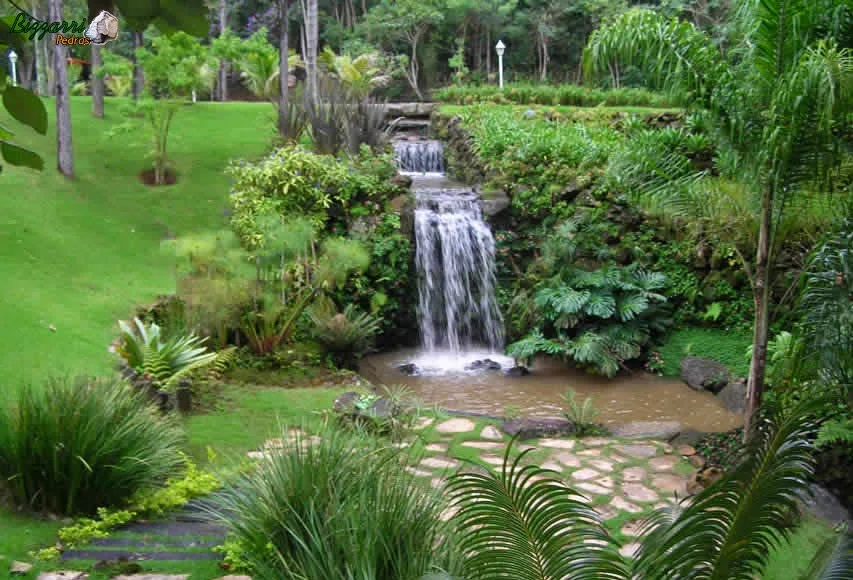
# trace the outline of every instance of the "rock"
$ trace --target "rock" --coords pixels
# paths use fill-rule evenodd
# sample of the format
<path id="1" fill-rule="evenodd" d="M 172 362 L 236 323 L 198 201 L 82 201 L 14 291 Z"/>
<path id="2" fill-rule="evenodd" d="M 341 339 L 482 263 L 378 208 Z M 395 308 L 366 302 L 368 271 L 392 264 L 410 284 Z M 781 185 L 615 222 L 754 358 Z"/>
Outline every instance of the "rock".
<path id="1" fill-rule="evenodd" d="M 530 371 L 526 367 L 522 366 L 517 366 L 509 369 L 505 371 L 505 376 L 509 376 L 518 377 L 530 375 Z"/>
<path id="2" fill-rule="evenodd" d="M 413 363 L 407 363 L 395 367 L 403 374 L 409 376 L 416 376 L 420 375 L 420 370 L 418 366 Z"/>
<path id="3" fill-rule="evenodd" d="M 686 485 L 686 490 L 688 494 L 695 495 L 718 480 L 723 476 L 723 471 L 718 467 L 713 466 L 697 470 L 689 480 Z"/>
<path id="4" fill-rule="evenodd" d="M 85 580 L 88 576 L 85 572 L 75 571 L 57 571 L 53 572 L 43 572 L 38 575 L 37 580 Z"/>
<path id="5" fill-rule="evenodd" d="M 610 501 L 610 505 L 617 509 L 622 511 L 626 511 L 630 513 L 638 513 L 644 510 L 634 504 L 627 501 L 623 498 L 619 496 L 616 496 Z"/>
<path id="6" fill-rule="evenodd" d="M 800 501 L 806 509 L 815 515 L 830 522 L 835 525 L 845 521 L 849 523 L 851 519 L 851 514 L 829 490 L 817 484 L 812 484 L 809 489 L 809 493 L 801 496 Z"/>
<path id="7" fill-rule="evenodd" d="M 392 177 L 390 181 L 394 186 L 406 189 L 410 188 L 412 181 L 412 177 L 408 175 L 404 175 L 397 173 Z M 392 206 L 393 208 L 396 198 L 391 200 Z M 401 209 L 395 207 L 395 209 Z"/>
<path id="8" fill-rule="evenodd" d="M 492 450 L 499 449 L 503 447 L 502 443 L 493 442 L 473 441 L 467 441 L 462 443 L 463 446 L 479 449 L 486 450 Z"/>
<path id="9" fill-rule="evenodd" d="M 576 440 L 572 439 L 556 439 L 544 438 L 546 439 L 541 439 L 538 443 L 539 446 L 557 449 L 570 450 L 574 449 L 576 444 Z"/>
<path id="10" fill-rule="evenodd" d="M 397 406 L 389 398 L 381 397 L 374 401 L 372 405 L 367 409 L 367 414 L 373 417 L 383 419 L 393 417 L 398 410 Z"/>
<path id="11" fill-rule="evenodd" d="M 643 481 L 646 477 L 646 473 L 644 469 L 636 466 L 627 468 L 622 472 L 622 477 L 623 481 L 628 482 L 634 483 Z"/>
<path id="12" fill-rule="evenodd" d="M 746 381 L 742 378 L 728 384 L 718 393 L 717 397 L 721 404 L 729 411 L 733 413 L 740 414 L 744 413 L 746 409 L 746 398 L 747 392 Z"/>
<path id="13" fill-rule="evenodd" d="M 436 426 L 435 430 L 441 433 L 464 433 L 472 431 L 476 426 L 474 422 L 469 419 L 463 418 L 454 418 L 445 421 Z"/>
<path id="14" fill-rule="evenodd" d="M 447 445 L 443 443 L 432 443 L 434 444 L 429 444 L 425 446 L 425 450 L 433 452 L 444 453 L 447 451 Z"/>
<path id="15" fill-rule="evenodd" d="M 356 392 L 346 392 L 335 399 L 334 404 L 334 411 L 338 413 L 352 413 L 355 409 L 355 404 L 360 398 L 360 394 Z"/>
<path id="16" fill-rule="evenodd" d="M 112 580 L 188 580 L 190 574 L 180 574 L 176 575 L 162 574 L 155 574 L 141 574 L 123 575 L 115 576 Z"/>
<path id="17" fill-rule="evenodd" d="M 686 490 L 686 481 L 684 477 L 673 474 L 658 474 L 652 477 L 651 484 L 653 487 L 666 494 L 676 494 L 680 497 L 684 497 Z"/>
<path id="18" fill-rule="evenodd" d="M 631 444 L 633 445 L 620 445 L 616 446 L 616 450 L 623 454 L 636 458 L 641 459 L 654 457 L 657 453 L 657 448 L 652 445 Z"/>
<path id="19" fill-rule="evenodd" d="M 656 457 L 650 460 L 649 464 L 652 469 L 656 471 L 671 471 L 679 461 L 675 456 L 669 455 L 671 456 Z"/>
<path id="20" fill-rule="evenodd" d="M 503 435 L 494 425 L 488 425 L 483 428 L 479 436 L 483 439 L 494 441 L 503 441 Z"/>
<path id="21" fill-rule="evenodd" d="M 481 197 L 481 206 L 483 214 L 487 217 L 493 217 L 497 216 L 509 208 L 511 204 L 510 198 L 503 192 L 489 194 L 487 198 L 485 194 Z"/>
<path id="22" fill-rule="evenodd" d="M 536 111 L 532 109 L 527 109 L 523 114 L 525 118 L 530 119 L 535 117 L 536 115 Z"/>
<path id="23" fill-rule="evenodd" d="M 683 444 L 676 447 L 679 454 L 685 457 L 689 457 L 695 455 L 696 455 L 696 449 L 692 446 Z"/>
<path id="24" fill-rule="evenodd" d="M 33 565 L 29 563 L 17 561 L 14 561 L 11 563 L 10 572 L 13 575 L 23 575 L 28 573 L 33 569 Z"/>
<path id="25" fill-rule="evenodd" d="M 619 553 L 624 557 L 629 558 L 633 558 L 636 553 L 640 549 L 641 545 L 640 543 L 633 542 L 624 545 L 619 549 Z"/>
<path id="26" fill-rule="evenodd" d="M 681 430 L 680 423 L 673 421 L 652 421 L 650 422 L 634 422 L 618 426 L 611 429 L 612 436 L 630 439 L 660 439 L 668 441 L 678 436 Z"/>
<path id="27" fill-rule="evenodd" d="M 453 468 L 458 466 L 457 462 L 453 460 L 437 457 L 428 457 L 421 460 L 420 465 L 424 467 L 436 469 L 448 469 Z"/>
<path id="28" fill-rule="evenodd" d="M 478 370 L 501 370 L 501 365 L 493 360 L 486 358 L 487 359 L 476 360 L 469 364 L 465 366 L 465 370 L 471 371 Z"/>
<path id="29" fill-rule="evenodd" d="M 415 430 L 422 430 L 431 425 L 434 421 L 434 419 L 430 417 L 418 417 L 412 429 Z"/>
<path id="30" fill-rule="evenodd" d="M 703 457 L 697 454 L 688 457 L 688 462 L 695 467 L 700 469 L 704 467 L 706 463 Z"/>
<path id="31" fill-rule="evenodd" d="M 435 107 L 435 103 L 426 103 L 413 102 L 409 103 L 388 103 L 384 106 L 386 117 L 429 117 L 432 113 Z"/>
<path id="32" fill-rule="evenodd" d="M 706 390 L 716 393 L 726 386 L 731 378 L 727 367 L 716 361 L 706 358 L 689 356 L 682 359 L 680 363 L 681 378 L 692 388 L 699 391 Z"/>
<path id="33" fill-rule="evenodd" d="M 560 419 L 538 419 L 522 418 L 502 422 L 501 429 L 511 436 L 517 436 L 523 440 L 546 437 L 547 436 L 565 436 L 574 433 L 575 429 L 574 424 L 568 421 Z"/>
<path id="34" fill-rule="evenodd" d="M 585 468 L 576 471 L 572 473 L 571 477 L 575 480 L 582 481 L 593 479 L 599 477 L 600 473 L 592 469 Z"/>
<path id="35" fill-rule="evenodd" d="M 625 483 L 622 487 L 627 498 L 636 502 L 650 502 L 657 501 L 659 498 L 658 494 L 644 485 L 639 483 Z"/>

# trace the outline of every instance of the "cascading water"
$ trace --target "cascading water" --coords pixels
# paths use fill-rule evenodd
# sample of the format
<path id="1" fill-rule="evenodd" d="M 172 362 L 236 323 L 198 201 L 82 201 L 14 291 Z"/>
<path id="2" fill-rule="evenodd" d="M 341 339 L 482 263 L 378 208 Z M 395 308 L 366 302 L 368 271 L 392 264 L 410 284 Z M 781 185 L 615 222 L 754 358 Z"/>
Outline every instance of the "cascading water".
<path id="1" fill-rule="evenodd" d="M 444 166 L 443 145 L 437 141 L 397 141 L 394 146 L 397 165 L 400 171 L 406 173 L 444 173 Z"/>
<path id="2" fill-rule="evenodd" d="M 454 354 L 460 354 L 479 346 L 495 351 L 503 347 L 503 323 L 495 297 L 495 280 L 494 265 L 495 243 L 489 227 L 483 220 L 479 200 L 470 190 L 415 190 L 417 205 L 415 211 L 416 259 L 419 280 L 419 324 L 424 348 L 429 351 L 444 349 Z"/>

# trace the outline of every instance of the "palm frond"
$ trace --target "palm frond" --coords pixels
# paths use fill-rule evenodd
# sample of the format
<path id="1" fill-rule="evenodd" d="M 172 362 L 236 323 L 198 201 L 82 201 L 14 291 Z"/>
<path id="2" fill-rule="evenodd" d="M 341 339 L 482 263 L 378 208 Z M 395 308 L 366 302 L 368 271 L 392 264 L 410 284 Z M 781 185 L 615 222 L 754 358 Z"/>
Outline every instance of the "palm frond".
<path id="1" fill-rule="evenodd" d="M 603 527 L 596 513 L 580 495 L 557 478 L 554 473 L 532 465 L 521 467 L 526 450 L 512 462 L 510 458 L 511 443 L 504 455 L 504 462 L 500 473 L 460 473 L 453 476 L 447 486 L 453 507 L 459 510 L 453 520 L 460 535 L 460 546 L 465 558 L 466 578 L 474 579 L 511 578 L 519 580 L 542 580 L 558 578 L 620 580 L 628 578 L 628 572 L 616 548 L 616 544 Z"/>
<path id="2" fill-rule="evenodd" d="M 849 530 L 834 537 L 828 538 L 812 560 L 809 570 L 804 578 L 820 580 L 846 580 L 853 577 L 853 534 Z"/>
<path id="3" fill-rule="evenodd" d="M 816 428 L 811 403 L 786 414 L 772 408 L 766 416 L 756 418 L 754 430 L 743 461 L 731 472 L 696 496 L 678 518 L 668 524 L 660 522 L 644 539 L 636 561 L 636 569 L 640 574 L 660 578 L 679 578 L 748 579 L 760 574 L 767 562 L 770 552 L 784 541 L 791 531 L 785 524 L 797 508 L 798 497 L 806 490 L 813 471 L 812 440 Z M 661 574 L 662 563 L 667 570 Z"/>

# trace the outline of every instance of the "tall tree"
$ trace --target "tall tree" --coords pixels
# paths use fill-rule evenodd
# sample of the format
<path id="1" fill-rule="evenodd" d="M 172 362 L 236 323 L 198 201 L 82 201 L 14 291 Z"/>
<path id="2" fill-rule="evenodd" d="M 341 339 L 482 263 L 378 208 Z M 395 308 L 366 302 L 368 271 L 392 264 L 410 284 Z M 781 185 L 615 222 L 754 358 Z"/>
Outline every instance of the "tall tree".
<path id="1" fill-rule="evenodd" d="M 132 60 L 133 64 L 133 89 L 132 93 L 134 100 L 138 100 L 144 93 L 145 87 L 145 78 L 143 68 L 137 56 L 137 52 L 144 47 L 144 31 L 133 30 L 133 37 L 134 55 Z"/>
<path id="2" fill-rule="evenodd" d="M 406 78 L 419 100 L 424 100 L 419 84 L 419 49 L 429 29 L 444 19 L 437 0 L 382 0 L 379 4 L 370 9 L 365 19 L 365 26 L 370 34 L 389 43 L 399 40 L 405 41 L 410 51 L 406 68 Z"/>
<path id="3" fill-rule="evenodd" d="M 290 0 L 279 0 L 279 47 L 280 55 L 279 64 L 279 92 L 278 115 L 278 126 L 279 134 L 283 136 L 288 135 L 289 117 L 289 60 L 287 56 L 289 53 L 289 39 L 288 35 L 289 21 Z"/>
<path id="4" fill-rule="evenodd" d="M 55 102 L 57 131 L 57 165 L 60 172 L 68 178 L 72 178 L 74 174 L 72 143 L 72 130 L 71 126 L 69 89 L 67 69 L 67 47 L 56 42 L 56 34 L 51 34 L 51 41 L 53 56 L 53 64 L 56 80 L 56 98 Z M 63 0 L 49 0 L 49 21 L 54 22 L 63 20 Z"/>
<path id="5" fill-rule="evenodd" d="M 219 100 L 223 102 L 228 100 L 228 71 L 229 63 L 224 60 L 220 60 L 218 75 L 218 93 Z M 220 36 L 224 34 L 227 29 L 227 0 L 219 0 L 218 14 L 219 28 L 219 32 Z"/>
<path id="6" fill-rule="evenodd" d="M 710 37 L 688 23 L 670 20 L 648 10 L 636 10 L 627 13 L 592 35 L 584 57 L 587 76 L 607 74 L 619 63 L 633 65 L 647 73 L 651 84 L 682 95 L 689 107 L 705 109 L 712 117 L 727 149 L 737 158 L 738 178 L 749 187 L 756 199 L 759 221 L 755 259 L 750 272 L 754 306 L 753 348 L 747 387 L 747 428 L 761 403 L 764 385 L 770 315 L 769 307 L 774 241 L 793 196 L 830 190 L 843 158 L 843 136 L 850 123 L 848 114 L 853 103 L 853 53 L 838 47 L 833 37 L 846 32 L 838 28 L 851 25 L 851 18 L 826 18 L 839 4 L 833 0 L 748 0 L 741 5 L 733 23 L 742 37 L 742 48 L 723 56 Z"/>
<path id="7" fill-rule="evenodd" d="M 91 56 L 90 60 L 91 66 L 92 100 L 92 113 L 95 118 L 103 118 L 104 112 L 105 80 L 101 70 L 103 63 L 102 47 L 97 45 L 91 45 Z"/>
<path id="8" fill-rule="evenodd" d="M 317 59 L 319 39 L 318 8 L 318 0 L 302 0 L 302 4 L 304 16 L 305 36 L 306 41 L 304 58 L 306 71 L 306 89 L 312 99 L 316 99 L 317 85 Z M 283 55 L 288 53 L 282 52 Z"/>

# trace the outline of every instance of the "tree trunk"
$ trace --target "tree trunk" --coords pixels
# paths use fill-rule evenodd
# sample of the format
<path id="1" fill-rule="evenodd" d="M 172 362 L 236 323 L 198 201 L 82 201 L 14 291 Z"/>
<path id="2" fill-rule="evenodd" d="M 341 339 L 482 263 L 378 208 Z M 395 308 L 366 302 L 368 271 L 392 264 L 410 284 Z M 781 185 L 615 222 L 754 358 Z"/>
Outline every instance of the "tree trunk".
<path id="1" fill-rule="evenodd" d="M 407 75 L 410 85 L 414 91 L 419 101 L 423 101 L 423 97 L 418 84 L 418 80 L 419 70 L 417 58 L 417 48 L 419 40 L 419 35 L 416 35 L 411 39 L 412 49 L 409 70 L 407 71 Z"/>
<path id="2" fill-rule="evenodd" d="M 491 41 L 491 28 L 487 26 L 486 35 L 486 66 L 487 80 L 491 73 L 491 52 L 492 48 Z"/>
<path id="3" fill-rule="evenodd" d="M 68 47 L 56 43 L 56 34 L 50 34 L 53 50 L 53 65 L 55 70 L 56 84 L 56 115 L 57 137 L 57 165 L 60 172 L 68 178 L 73 178 L 73 158 L 69 90 L 66 57 Z M 49 0 L 49 18 L 51 22 L 62 21 L 63 13 L 63 0 Z"/>
<path id="4" fill-rule="evenodd" d="M 228 97 L 228 63 L 224 60 L 219 64 L 218 79 L 218 97 L 221 102 L 227 101 Z M 220 0 L 218 14 L 220 36 L 224 33 L 227 27 L 227 0 Z"/>
<path id="5" fill-rule="evenodd" d="M 288 134 L 289 122 L 289 75 L 288 56 L 289 52 L 288 25 L 288 15 L 290 7 L 290 0 L 279 0 L 279 14 L 280 20 L 279 43 L 279 48 L 281 56 L 279 76 L 280 92 L 278 106 L 278 129 L 280 135 L 285 136 Z"/>
<path id="6" fill-rule="evenodd" d="M 748 440 L 755 412 L 760 408 L 764 387 L 769 325 L 769 297 L 771 218 L 774 189 L 771 184 L 762 197 L 762 204 L 758 245 L 755 269 L 755 279 L 753 290 L 755 311 L 754 320 L 753 348 L 747 384 L 747 396 L 744 429 L 744 439 Z"/>
<path id="7" fill-rule="evenodd" d="M 133 31 L 134 54 L 133 63 L 134 64 L 133 71 L 134 82 L 133 85 L 133 96 L 136 101 L 139 98 L 143 95 L 145 85 L 144 72 L 141 65 L 136 57 L 135 50 L 144 47 L 144 32 L 140 31 Z"/>
<path id="8" fill-rule="evenodd" d="M 103 56 L 101 51 L 102 47 L 94 44 L 91 47 L 91 69 L 90 76 L 92 88 L 92 115 L 97 118 L 104 118 L 104 106 L 105 84 L 104 77 L 99 69 L 103 66 Z"/>
<path id="9" fill-rule="evenodd" d="M 318 0 L 307 0 L 307 10 L 305 15 L 306 37 L 306 53 L 305 57 L 306 75 L 306 88 L 311 99 L 316 101 L 317 97 L 317 57 L 319 37 L 318 22 Z"/>

